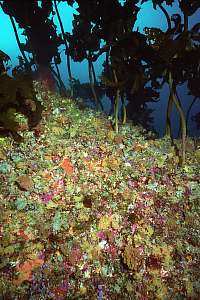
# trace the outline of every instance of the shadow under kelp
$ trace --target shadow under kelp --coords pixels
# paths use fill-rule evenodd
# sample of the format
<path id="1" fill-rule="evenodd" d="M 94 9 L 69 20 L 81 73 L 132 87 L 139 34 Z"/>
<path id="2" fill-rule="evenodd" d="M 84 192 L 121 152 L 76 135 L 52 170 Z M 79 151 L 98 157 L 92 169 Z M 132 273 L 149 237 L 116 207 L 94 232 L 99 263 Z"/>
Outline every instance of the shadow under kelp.
<path id="1" fill-rule="evenodd" d="M 79 83 L 81 82 L 77 79 L 73 79 L 72 87 L 65 92 L 67 92 L 67 95 L 66 95 L 69 99 L 71 96 L 71 88 L 73 89 L 73 97 L 75 100 L 78 99 L 78 103 L 82 103 L 83 106 L 87 106 L 93 108 L 95 108 L 96 103 L 93 101 L 94 97 L 93 92 L 91 88 L 91 84 L 89 82 L 83 83 Z M 98 98 L 99 99 L 103 99 L 101 98 L 105 95 L 105 91 L 100 84 L 96 83 L 94 86 L 95 92 Z M 81 99 L 82 101 L 79 100 Z"/>
<path id="2" fill-rule="evenodd" d="M 128 103 L 126 107 L 127 111 L 127 119 L 132 120 L 134 125 L 140 125 L 146 129 L 147 130 L 155 131 L 153 129 L 153 125 L 154 119 L 152 116 L 153 109 L 150 109 L 147 105 L 147 103 L 151 102 L 155 102 L 157 103 L 159 99 L 159 93 L 149 87 L 142 87 L 139 89 L 134 93 L 131 93 L 131 91 L 128 91 L 126 95 Z"/>

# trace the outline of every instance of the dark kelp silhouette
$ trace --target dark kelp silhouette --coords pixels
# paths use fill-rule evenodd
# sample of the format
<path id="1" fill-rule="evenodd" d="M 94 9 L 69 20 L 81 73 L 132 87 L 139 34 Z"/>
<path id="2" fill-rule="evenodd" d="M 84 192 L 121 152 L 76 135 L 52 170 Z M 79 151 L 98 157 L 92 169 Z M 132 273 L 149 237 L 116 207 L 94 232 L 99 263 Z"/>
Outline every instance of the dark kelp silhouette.
<path id="1" fill-rule="evenodd" d="M 0 134 L 5 135 L 9 134 L 18 142 L 22 142 L 22 137 L 20 136 L 19 131 L 24 130 L 33 130 L 39 123 L 42 117 L 42 113 L 43 107 L 41 103 L 37 100 L 35 92 L 33 87 L 33 83 L 32 78 L 27 75 L 19 75 L 13 78 L 8 76 L 6 72 L 2 72 L 0 76 Z M 20 113 L 27 118 L 27 126 L 29 127 L 22 128 L 18 121 L 17 122 L 16 113 Z"/>
<path id="2" fill-rule="evenodd" d="M 181 157 L 180 164 L 184 164 L 185 160 L 185 148 L 187 132 L 186 119 L 180 98 L 177 91 L 177 86 L 184 83 L 188 84 L 189 93 L 194 95 L 196 99 L 198 97 L 196 87 L 196 77 L 199 78 L 200 49 L 198 44 L 199 36 L 198 30 L 199 26 L 198 24 L 189 30 L 188 25 L 188 16 L 195 12 L 195 11 L 199 6 L 194 7 L 187 10 L 181 1 L 180 4 L 180 8 L 184 7 L 183 13 L 184 15 L 184 23 L 181 22 L 181 17 L 178 13 L 172 16 L 171 20 L 174 25 L 170 24 L 165 32 L 156 28 L 146 28 L 145 32 L 148 38 L 149 44 L 151 44 L 156 54 L 156 59 L 155 63 L 151 64 L 149 70 L 150 77 L 152 80 L 152 85 L 157 87 L 158 79 L 163 81 L 161 83 L 168 82 L 170 93 L 168 102 L 166 122 L 167 122 L 166 130 L 166 134 L 171 136 L 173 142 L 170 117 L 173 105 L 175 105 L 180 117 L 181 134 L 182 142 Z M 169 23 L 169 18 L 167 18 L 167 19 Z M 193 88 L 191 87 L 193 82 Z"/>

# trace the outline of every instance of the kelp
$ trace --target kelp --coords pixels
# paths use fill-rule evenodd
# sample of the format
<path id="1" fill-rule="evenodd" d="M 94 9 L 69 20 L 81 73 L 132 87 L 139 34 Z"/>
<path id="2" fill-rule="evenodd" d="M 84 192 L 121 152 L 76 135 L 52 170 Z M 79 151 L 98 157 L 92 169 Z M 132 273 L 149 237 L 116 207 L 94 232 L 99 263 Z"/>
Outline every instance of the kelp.
<path id="1" fill-rule="evenodd" d="M 19 75 L 14 78 L 10 77 L 5 71 L 0 76 L 0 134 L 6 135 L 10 135 L 10 134 L 14 137 L 22 130 L 17 113 L 23 115 L 27 121 L 27 129 L 32 129 L 37 126 L 40 121 L 43 107 L 41 103 L 37 100 L 33 85 L 33 81 L 29 75 Z"/>

